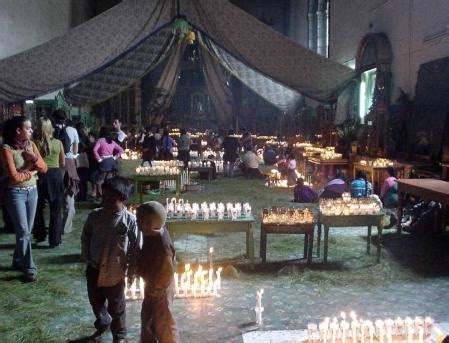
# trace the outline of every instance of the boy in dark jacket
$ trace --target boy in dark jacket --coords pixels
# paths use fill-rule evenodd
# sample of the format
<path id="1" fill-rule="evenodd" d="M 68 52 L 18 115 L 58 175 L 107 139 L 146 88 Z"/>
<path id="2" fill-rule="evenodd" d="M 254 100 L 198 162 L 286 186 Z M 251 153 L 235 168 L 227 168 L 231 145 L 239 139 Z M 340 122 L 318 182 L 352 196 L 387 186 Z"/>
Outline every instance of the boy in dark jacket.
<path id="1" fill-rule="evenodd" d="M 137 223 L 144 236 L 142 249 L 138 264 L 138 274 L 144 279 L 145 285 L 145 293 L 141 313 L 141 343 L 155 342 L 164 343 L 179 342 L 179 338 L 173 313 L 172 306 L 175 289 L 174 279 L 175 257 L 175 252 L 173 243 L 168 232 L 165 228 L 166 212 L 164 206 L 154 200 L 143 204 L 137 209 Z"/>

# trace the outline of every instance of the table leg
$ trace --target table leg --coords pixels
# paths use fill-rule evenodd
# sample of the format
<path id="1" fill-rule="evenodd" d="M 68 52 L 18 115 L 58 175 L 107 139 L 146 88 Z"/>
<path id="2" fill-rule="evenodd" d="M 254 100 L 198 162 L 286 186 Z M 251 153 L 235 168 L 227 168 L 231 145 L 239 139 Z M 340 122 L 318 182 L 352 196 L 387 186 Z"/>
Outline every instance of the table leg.
<path id="1" fill-rule="evenodd" d="M 308 237 L 308 242 L 309 240 L 307 255 L 307 264 L 310 264 L 312 261 L 313 248 L 314 234 L 314 230 L 313 230 L 307 235 Z"/>
<path id="2" fill-rule="evenodd" d="M 404 199 L 405 195 L 404 193 L 399 191 L 398 198 L 397 218 L 397 233 L 400 234 L 401 234 L 401 222 L 403 213 Z"/>
<path id="3" fill-rule="evenodd" d="M 248 226 L 249 243 L 248 246 L 249 250 L 247 253 L 249 254 L 250 264 L 252 269 L 256 268 L 255 267 L 254 256 L 254 241 L 253 228 L 252 223 L 249 223 Z"/>
<path id="4" fill-rule="evenodd" d="M 262 260 L 262 263 L 265 264 L 266 262 L 266 256 L 267 238 L 267 234 L 262 224 L 261 230 L 260 249 L 260 256 Z"/>
<path id="5" fill-rule="evenodd" d="M 381 262 L 380 261 L 381 254 L 382 236 L 382 232 L 383 224 L 381 221 L 381 223 L 377 225 L 378 240 L 377 245 L 378 243 L 377 250 L 377 263 Z"/>
<path id="6" fill-rule="evenodd" d="M 368 227 L 367 245 L 367 254 L 370 254 L 370 248 L 371 238 L 371 234 L 372 228 L 370 224 Z"/>
<path id="7" fill-rule="evenodd" d="M 180 198 L 181 188 L 181 177 L 180 174 L 178 178 L 176 178 L 176 198 L 178 199 Z"/>
<path id="8" fill-rule="evenodd" d="M 444 233 L 446 229 L 446 225 L 447 211 L 448 208 L 447 207 L 445 204 L 443 204 L 442 209 L 441 222 L 442 220 L 441 227 L 441 233 Z"/>
<path id="9" fill-rule="evenodd" d="M 328 239 L 329 227 L 326 225 L 324 225 L 324 245 L 323 258 L 324 262 L 327 262 L 328 252 Z"/>
<path id="10" fill-rule="evenodd" d="M 317 257 L 320 257 L 321 238 L 321 225 L 319 222 L 317 225 Z"/>
<path id="11" fill-rule="evenodd" d="M 307 233 L 305 233 L 304 236 L 304 244 L 303 259 L 306 259 L 307 258 L 308 246 L 309 242 L 309 238 Z"/>

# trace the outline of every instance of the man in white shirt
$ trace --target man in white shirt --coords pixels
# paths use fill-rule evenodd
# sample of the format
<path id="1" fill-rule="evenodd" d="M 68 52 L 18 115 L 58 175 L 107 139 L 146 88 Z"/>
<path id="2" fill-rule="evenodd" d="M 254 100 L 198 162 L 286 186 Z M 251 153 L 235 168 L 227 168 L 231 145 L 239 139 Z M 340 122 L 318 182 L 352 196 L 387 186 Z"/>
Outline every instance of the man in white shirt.
<path id="1" fill-rule="evenodd" d="M 247 178 L 263 178 L 263 174 L 260 172 L 259 167 L 259 159 L 257 155 L 252 150 L 250 146 L 246 146 L 244 155 L 242 157 L 242 161 L 244 165 L 244 173 Z"/>
<path id="2" fill-rule="evenodd" d="M 117 140 L 120 145 L 123 146 L 124 143 L 126 138 L 126 134 L 121 130 L 121 127 L 122 123 L 120 119 L 116 118 L 115 118 L 112 123 L 114 131 L 115 131 Z"/>

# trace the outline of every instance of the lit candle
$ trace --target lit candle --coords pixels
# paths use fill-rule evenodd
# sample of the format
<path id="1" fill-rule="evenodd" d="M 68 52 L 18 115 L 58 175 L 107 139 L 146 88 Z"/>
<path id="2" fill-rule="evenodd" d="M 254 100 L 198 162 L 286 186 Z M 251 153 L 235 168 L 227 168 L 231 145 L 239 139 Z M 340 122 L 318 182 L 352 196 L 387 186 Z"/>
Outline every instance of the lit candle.
<path id="1" fill-rule="evenodd" d="M 436 339 L 437 343 L 442 343 L 444 338 L 444 335 L 442 331 L 437 327 L 435 329 L 436 337 L 438 338 Z"/>
<path id="2" fill-rule="evenodd" d="M 331 322 L 330 326 L 332 337 L 332 343 L 336 343 L 337 336 L 338 330 L 338 322 L 337 318 L 334 317 L 332 323 Z"/>
<path id="3" fill-rule="evenodd" d="M 383 343 L 384 333 L 384 322 L 381 320 L 377 320 L 375 321 L 376 331 L 378 332 L 376 332 L 378 339 L 379 343 Z"/>
<path id="4" fill-rule="evenodd" d="M 432 318 L 430 317 L 426 317 L 424 321 L 425 327 L 425 335 L 430 335 L 432 331 L 433 323 L 434 322 Z"/>
<path id="5" fill-rule="evenodd" d="M 395 321 L 396 334 L 400 336 L 401 336 L 405 333 L 403 331 L 404 329 L 404 323 L 401 317 L 398 317 Z"/>
<path id="6" fill-rule="evenodd" d="M 222 267 L 219 267 L 217 271 L 216 270 L 217 286 L 218 290 L 221 290 L 221 277 Z"/>
<path id="7" fill-rule="evenodd" d="M 182 288 L 183 296 L 187 296 L 187 289 L 185 280 L 186 276 L 186 274 L 184 273 L 181 274 L 180 285 L 181 290 Z"/>
<path id="8" fill-rule="evenodd" d="M 357 332 L 359 325 L 358 320 L 357 322 L 357 317 L 354 311 L 351 311 L 350 316 L 352 319 L 351 323 L 352 337 L 352 342 L 355 343 L 357 342 Z"/>
<path id="9" fill-rule="evenodd" d="M 257 308 L 261 308 L 262 306 L 262 296 L 264 291 L 262 288 L 261 290 L 256 292 L 256 306 Z"/>
<path id="10" fill-rule="evenodd" d="M 187 290 L 191 288 L 191 280 L 192 270 L 190 268 L 190 264 L 186 264 L 185 267 L 186 282 L 187 286 Z"/>
<path id="11" fill-rule="evenodd" d="M 327 340 L 328 322 L 325 320 L 319 324 L 320 336 L 321 339 L 323 343 L 326 343 L 327 341 Z"/>
<path id="12" fill-rule="evenodd" d="M 393 329 L 394 321 L 390 319 L 387 319 L 384 321 L 386 334 L 387 339 L 387 343 L 392 343 Z"/>
<path id="13" fill-rule="evenodd" d="M 424 330 L 422 326 L 421 325 L 418 329 L 418 343 L 423 343 L 424 341 Z"/>
<path id="14" fill-rule="evenodd" d="M 346 338 L 348 334 L 348 331 L 350 327 L 350 324 L 344 319 L 343 319 L 340 325 L 341 326 L 342 336 L 342 342 L 344 343 L 346 342 Z"/>

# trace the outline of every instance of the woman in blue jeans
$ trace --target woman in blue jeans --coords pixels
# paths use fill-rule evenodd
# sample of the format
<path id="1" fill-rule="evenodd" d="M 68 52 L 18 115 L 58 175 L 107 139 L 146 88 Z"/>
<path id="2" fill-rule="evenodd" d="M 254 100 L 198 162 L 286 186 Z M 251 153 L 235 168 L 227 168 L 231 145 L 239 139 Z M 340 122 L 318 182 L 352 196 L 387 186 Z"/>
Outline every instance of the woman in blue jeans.
<path id="1" fill-rule="evenodd" d="M 1 150 L 0 159 L 2 163 L 3 172 L 7 177 L 7 181 L 5 193 L 5 203 L 13 223 L 15 231 L 16 241 L 12 266 L 15 269 L 21 270 L 24 274 L 25 281 L 35 281 L 37 277 L 37 270 L 32 257 L 31 246 L 31 233 L 35 215 L 38 196 L 36 184 L 36 173 L 45 173 L 47 170 L 47 165 L 43 160 L 35 144 L 30 140 L 32 133 L 32 126 L 30 121 L 27 117 L 21 116 L 10 118 L 5 123 L 4 140 L 4 144 Z"/>

